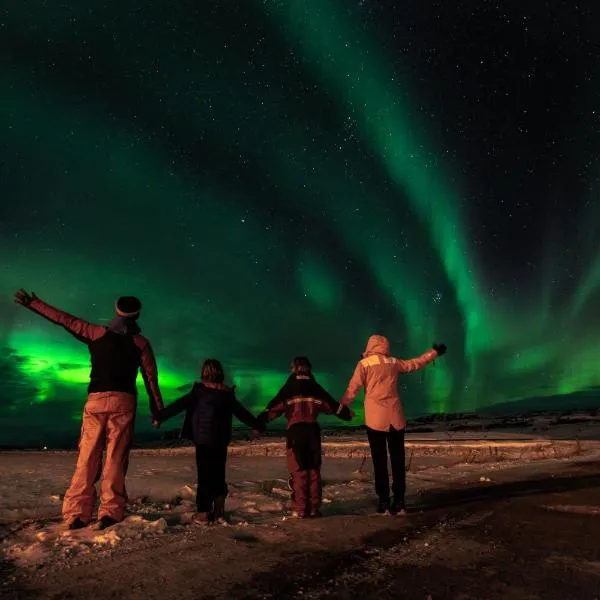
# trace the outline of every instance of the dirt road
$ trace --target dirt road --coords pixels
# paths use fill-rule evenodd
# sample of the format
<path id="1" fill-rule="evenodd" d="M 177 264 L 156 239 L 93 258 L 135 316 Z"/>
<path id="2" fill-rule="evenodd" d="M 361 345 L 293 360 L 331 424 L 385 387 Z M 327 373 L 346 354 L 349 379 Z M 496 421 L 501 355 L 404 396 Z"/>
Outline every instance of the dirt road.
<path id="1" fill-rule="evenodd" d="M 419 509 L 406 518 L 337 516 L 308 521 L 290 521 L 239 528 L 193 526 L 159 539 L 138 541 L 120 546 L 109 556 L 73 564 L 71 568 L 59 570 L 44 568 L 35 573 L 19 573 L 15 582 L 2 588 L 3 599 L 70 599 L 97 598 L 193 599 L 248 598 L 362 598 L 453 599 L 468 600 L 488 598 L 561 600 L 600 598 L 600 464 L 559 462 L 540 471 L 531 467 L 499 473 L 491 485 L 424 494 Z M 3 565 L 2 579 L 16 575 L 10 566 Z"/>

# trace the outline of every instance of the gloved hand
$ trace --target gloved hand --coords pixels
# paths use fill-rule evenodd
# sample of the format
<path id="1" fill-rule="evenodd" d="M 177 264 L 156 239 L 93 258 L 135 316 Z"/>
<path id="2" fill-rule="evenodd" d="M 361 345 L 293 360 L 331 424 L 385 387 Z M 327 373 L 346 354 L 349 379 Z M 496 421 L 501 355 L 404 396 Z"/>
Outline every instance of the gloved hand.
<path id="1" fill-rule="evenodd" d="M 15 293 L 15 302 L 24 306 L 29 307 L 32 301 L 38 299 L 35 293 L 30 294 L 22 288 Z"/>
<path id="2" fill-rule="evenodd" d="M 262 411 L 257 417 L 257 421 L 258 425 L 255 429 L 261 432 L 265 432 L 268 422 L 268 415 L 266 411 Z"/>
<path id="3" fill-rule="evenodd" d="M 433 349 L 437 352 L 438 356 L 441 356 L 446 353 L 447 347 L 445 344 L 441 343 L 442 344 L 435 344 L 433 345 Z"/>
<path id="4" fill-rule="evenodd" d="M 354 416 L 354 412 L 346 405 L 340 404 L 336 413 L 336 416 L 342 420 L 346 421 L 350 421 Z"/>

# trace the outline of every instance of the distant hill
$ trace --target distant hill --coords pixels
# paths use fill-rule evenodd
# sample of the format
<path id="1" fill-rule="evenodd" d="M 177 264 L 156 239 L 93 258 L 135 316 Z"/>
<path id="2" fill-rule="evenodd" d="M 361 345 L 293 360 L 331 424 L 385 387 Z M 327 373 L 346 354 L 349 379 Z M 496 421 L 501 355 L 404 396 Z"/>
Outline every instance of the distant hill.
<path id="1" fill-rule="evenodd" d="M 485 406 L 478 410 L 480 414 L 485 415 L 520 414 L 544 411 L 564 411 L 600 409 L 600 387 L 596 387 L 582 392 L 578 392 L 570 394 L 542 397 L 535 397 Z"/>

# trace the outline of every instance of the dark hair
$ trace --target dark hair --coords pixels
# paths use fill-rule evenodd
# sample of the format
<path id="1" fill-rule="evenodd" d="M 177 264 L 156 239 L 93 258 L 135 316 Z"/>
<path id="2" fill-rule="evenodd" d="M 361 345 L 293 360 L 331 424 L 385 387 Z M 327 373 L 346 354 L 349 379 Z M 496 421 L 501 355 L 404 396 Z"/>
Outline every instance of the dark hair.
<path id="1" fill-rule="evenodd" d="M 208 359 L 204 361 L 201 372 L 201 380 L 205 382 L 212 383 L 224 383 L 224 373 L 223 368 L 221 364 L 218 360 L 214 359 Z"/>
<path id="2" fill-rule="evenodd" d="M 299 356 L 294 358 L 291 364 L 291 370 L 294 374 L 299 375 L 312 375 L 312 366 L 307 356 Z"/>

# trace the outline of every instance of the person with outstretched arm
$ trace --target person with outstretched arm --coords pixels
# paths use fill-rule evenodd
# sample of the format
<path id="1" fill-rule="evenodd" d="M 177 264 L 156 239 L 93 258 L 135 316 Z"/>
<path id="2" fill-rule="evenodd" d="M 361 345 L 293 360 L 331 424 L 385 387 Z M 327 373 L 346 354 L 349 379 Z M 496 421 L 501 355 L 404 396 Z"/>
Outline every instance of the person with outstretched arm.
<path id="1" fill-rule="evenodd" d="M 96 484 L 102 474 L 100 503 L 96 528 L 103 529 L 123 520 L 127 498 L 125 483 L 137 407 L 137 375 L 140 368 L 150 402 L 150 411 L 155 417 L 163 407 L 155 358 L 150 342 L 142 334 L 137 322 L 142 307 L 139 299 L 132 296 L 119 297 L 115 304 L 116 315 L 106 326 L 92 324 L 52 306 L 22 289 L 15 294 L 16 302 L 52 322 L 63 327 L 77 339 L 88 346 L 91 359 L 91 369 L 87 400 L 84 408 L 76 469 L 63 501 L 62 515 L 70 530 L 89 526 L 96 500 Z M 106 448 L 106 459 L 102 468 L 102 453 Z"/>
<path id="2" fill-rule="evenodd" d="M 270 421 L 284 414 L 287 420 L 287 458 L 291 496 L 291 516 L 295 518 L 310 518 L 319 517 L 322 495 L 321 467 L 322 463 L 321 440 L 321 432 L 318 421 L 319 414 L 333 414 L 345 421 L 351 420 L 354 414 L 349 408 L 338 403 L 315 379 L 309 359 L 303 355 L 292 360 L 290 375 L 283 386 L 258 417 L 259 422 L 263 427 Z"/>
<path id="3" fill-rule="evenodd" d="M 197 510 L 194 521 L 200 524 L 208 524 L 213 522 L 226 523 L 225 506 L 228 489 L 226 481 L 226 464 L 229 446 L 232 436 L 232 421 L 234 416 L 252 429 L 256 437 L 263 428 L 256 419 L 235 397 L 235 387 L 230 387 L 225 384 L 225 375 L 221 362 L 215 359 L 207 359 L 202 365 L 200 382 L 195 382 L 191 391 L 161 410 L 156 417 L 155 426 L 185 410 L 186 414 L 184 419 L 181 435 L 194 442 L 197 474 L 197 493 L 196 498 Z"/>
<path id="4" fill-rule="evenodd" d="M 432 348 L 417 358 L 405 360 L 390 356 L 390 345 L 388 339 L 381 335 L 373 335 L 369 338 L 365 351 L 357 365 L 341 402 L 345 406 L 350 405 L 361 388 L 365 388 L 364 411 L 368 438 L 374 470 L 375 490 L 379 499 L 377 514 L 405 514 L 405 442 L 404 438 L 406 422 L 397 387 L 398 374 L 420 370 L 446 352 L 446 346 L 442 344 L 434 344 Z M 393 498 L 390 502 L 390 490 L 388 468 L 388 449 L 392 470 L 392 488 Z"/>

